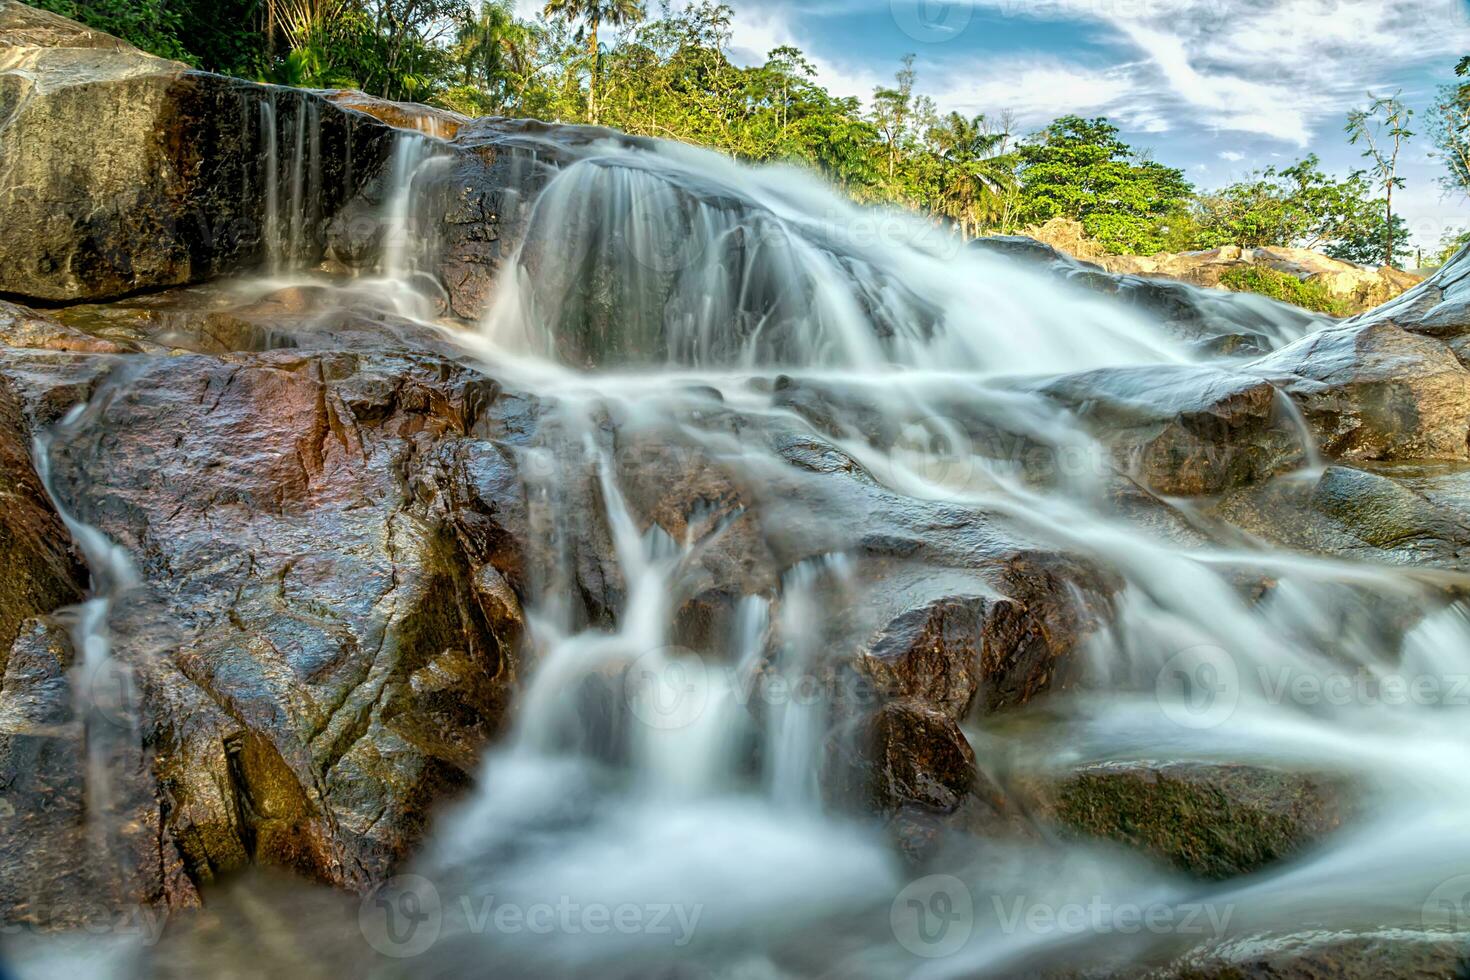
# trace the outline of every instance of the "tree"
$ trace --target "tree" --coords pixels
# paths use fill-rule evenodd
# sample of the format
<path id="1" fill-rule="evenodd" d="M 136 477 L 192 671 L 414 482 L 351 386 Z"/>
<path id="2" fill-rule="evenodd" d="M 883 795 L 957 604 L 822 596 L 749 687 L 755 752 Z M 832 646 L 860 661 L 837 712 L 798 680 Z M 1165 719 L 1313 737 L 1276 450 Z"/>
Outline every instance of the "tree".
<path id="1" fill-rule="evenodd" d="M 1196 198 L 1193 209 L 1195 244 L 1188 247 L 1215 247 L 1235 244 L 1246 247 L 1287 246 L 1317 248 L 1355 236 L 1360 238 L 1367 224 L 1376 213 L 1376 206 L 1368 199 L 1370 190 L 1365 175 L 1357 172 L 1340 181 L 1322 172 L 1318 156 L 1311 155 L 1283 170 L 1271 168 L 1253 173 L 1248 179 Z"/>
<path id="2" fill-rule="evenodd" d="M 589 73 L 587 102 L 589 122 L 598 123 L 597 84 L 600 51 L 598 37 L 601 24 L 606 23 L 617 26 L 635 22 L 643 18 L 643 8 L 639 0 L 547 0 L 544 10 L 545 16 L 569 20 L 578 19 L 582 21 L 588 49 Z"/>
<path id="3" fill-rule="evenodd" d="M 1470 195 L 1470 82 L 1443 86 L 1438 90 L 1436 100 L 1429 117 L 1429 135 L 1435 147 L 1434 155 L 1443 160 L 1447 171 L 1440 181 L 1445 190 Z M 1460 67 L 1466 67 L 1463 60 Z"/>
<path id="4" fill-rule="evenodd" d="M 952 111 L 929 129 L 928 138 L 945 165 L 941 172 L 941 211 L 960 226 L 961 232 L 967 236 L 982 223 L 992 223 L 1003 219 L 1008 196 L 1017 187 L 1016 166 L 1019 158 L 1009 151 L 1011 136 L 1008 126 L 996 127 L 982 114 L 969 118 Z"/>
<path id="5" fill-rule="evenodd" d="M 922 128 L 933 114 L 933 101 L 915 94 L 917 73 L 914 67 L 915 55 L 909 54 L 903 57 L 899 71 L 895 75 L 895 86 L 875 88 L 873 99 L 872 120 L 885 145 L 887 153 L 887 174 L 890 182 L 895 179 L 898 160 L 903 156 L 916 126 Z"/>
<path id="6" fill-rule="evenodd" d="M 1192 189 L 1181 171 L 1158 164 L 1133 150 L 1119 136 L 1120 131 L 1104 118 L 1086 119 L 1067 115 L 1023 142 L 1019 151 L 1022 189 L 1018 218 L 1021 223 L 1040 223 L 1058 216 L 1079 219 L 1087 233 L 1111 250 L 1129 253 L 1160 251 L 1165 241 L 1165 219 L 1186 204 Z"/>
<path id="7" fill-rule="evenodd" d="M 1363 220 L 1348 228 L 1339 239 L 1327 245 L 1324 252 L 1331 257 L 1366 265 L 1386 264 L 1398 267 L 1413 255 L 1408 243 L 1408 227 L 1401 215 L 1389 215 L 1376 207 L 1366 209 Z"/>
<path id="8" fill-rule="evenodd" d="M 1397 175 L 1397 163 L 1402 147 L 1414 134 L 1408 128 L 1414 111 L 1405 106 L 1396 94 L 1389 97 L 1375 97 L 1371 92 L 1367 95 L 1371 101 L 1367 109 L 1355 109 L 1349 113 L 1346 129 L 1351 144 L 1365 143 L 1364 157 L 1372 161 L 1371 173 L 1385 193 L 1384 242 L 1384 265 L 1395 265 L 1395 228 L 1392 201 L 1394 188 L 1404 188 L 1404 180 Z"/>

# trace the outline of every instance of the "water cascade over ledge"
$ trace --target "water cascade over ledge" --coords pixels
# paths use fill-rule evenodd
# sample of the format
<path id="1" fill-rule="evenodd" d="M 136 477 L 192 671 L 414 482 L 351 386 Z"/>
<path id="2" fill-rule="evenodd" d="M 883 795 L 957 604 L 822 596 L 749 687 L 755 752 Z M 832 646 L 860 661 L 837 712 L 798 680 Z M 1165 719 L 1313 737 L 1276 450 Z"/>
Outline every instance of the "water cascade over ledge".
<path id="1" fill-rule="evenodd" d="M 486 496 L 510 480 L 527 535 L 515 562 L 440 575 L 407 635 L 426 644 L 403 686 L 434 691 L 470 629 L 434 616 L 490 617 L 462 597 L 493 592 L 525 613 L 510 721 L 388 885 L 352 880 L 369 897 L 344 921 L 324 895 L 301 884 L 266 928 L 315 952 L 368 947 L 374 977 L 456 976 L 488 969 L 509 977 L 1011 977 L 1163 965 L 1184 954 L 1225 954 L 1287 931 L 1325 937 L 1448 932 L 1456 869 L 1470 869 L 1470 728 L 1453 680 L 1470 674 L 1469 580 L 1457 570 L 1307 555 L 1230 526 L 1204 503 L 1254 481 L 1320 481 L 1330 465 L 1276 364 L 1323 323 L 1249 303 L 1250 341 L 1279 358 L 1222 357 L 1155 313 L 964 243 L 915 216 L 860 209 L 804 172 L 745 167 L 689 147 L 577 135 L 528 196 L 523 240 L 507 253 L 478 330 L 440 322 L 432 206 L 455 144 L 399 133 L 384 171 L 376 267 L 329 283 L 293 268 L 321 183 L 312 108 L 298 101 L 292 140 L 279 144 L 273 105 L 262 101 L 269 280 L 239 290 L 330 305 L 266 358 L 256 384 L 319 421 L 308 440 L 244 447 L 296 480 L 278 501 L 221 493 L 204 511 L 256 508 L 288 522 L 334 492 L 322 473 L 372 469 L 363 431 L 389 417 L 414 450 L 382 468 L 407 488 L 381 543 L 349 522 L 373 500 L 343 502 L 338 533 L 359 553 L 499 548 L 490 516 L 434 537 L 424 516 L 456 505 L 435 479 L 465 471 Z M 1319 776 L 1351 800 L 1339 822 L 1301 845 L 1243 870 L 1194 839 L 1178 847 L 1197 869 L 1107 835 L 1062 834 L 1042 818 L 1069 803 L 1032 789 L 1062 774 L 1193 773 L 1210 767 Z M 135 564 L 96 526 L 129 510 L 100 494 L 84 511 L 87 427 L 101 435 L 163 380 L 120 373 L 36 442 L 38 468 L 95 579 L 77 636 L 88 659 L 108 644 L 107 617 L 144 575 L 163 575 L 167 544 L 135 534 L 149 561 Z M 343 327 L 342 309 L 394 323 L 309 376 L 299 365 Z M 345 758 L 374 709 L 359 722 L 325 710 L 301 753 Z M 1199 422 L 1191 437 L 1250 440 L 1199 460 L 1149 427 L 1177 415 Z M 412 381 L 375 377 L 337 395 L 330 370 L 349 377 L 360 354 L 412 361 Z M 314 650 L 268 649 L 267 687 L 334 666 Z M 301 622 L 338 624 L 283 573 L 270 601 Z M 461 370 L 479 372 L 451 409 L 432 386 Z M 1148 485 L 1150 452 L 1187 464 Z M 1416 677 L 1444 682 L 1433 695 L 1391 695 Z M 199 389 L 230 408 L 234 373 Z M 393 328 L 422 349 L 381 352 Z M 1132 458 L 1114 436 L 1148 430 Z M 303 566 L 337 541 L 300 544 Z M 201 955 L 184 937 L 157 956 Z M 241 770 L 269 754 L 243 740 Z M 260 706 L 242 697 L 228 707 L 247 721 Z M 445 432 L 466 444 L 435 456 Z M 214 351 L 181 353 L 187 371 Z M 394 732 L 426 744 L 442 732 Z"/>

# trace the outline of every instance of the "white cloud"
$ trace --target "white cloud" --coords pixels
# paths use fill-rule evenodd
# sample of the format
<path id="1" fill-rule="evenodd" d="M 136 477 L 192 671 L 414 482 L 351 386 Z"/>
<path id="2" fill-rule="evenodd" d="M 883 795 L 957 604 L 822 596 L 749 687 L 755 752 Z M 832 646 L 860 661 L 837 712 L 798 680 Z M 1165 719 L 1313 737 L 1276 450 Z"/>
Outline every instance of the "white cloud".
<path id="1" fill-rule="evenodd" d="M 1245 160 L 1245 154 L 1235 151 L 1222 151 L 1217 155 L 1221 159 L 1233 163 Z"/>

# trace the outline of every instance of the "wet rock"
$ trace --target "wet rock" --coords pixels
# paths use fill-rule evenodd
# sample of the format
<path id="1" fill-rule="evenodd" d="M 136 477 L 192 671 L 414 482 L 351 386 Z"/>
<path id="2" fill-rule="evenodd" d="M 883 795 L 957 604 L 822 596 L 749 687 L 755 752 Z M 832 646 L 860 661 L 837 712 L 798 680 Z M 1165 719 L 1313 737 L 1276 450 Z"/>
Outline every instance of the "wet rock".
<path id="1" fill-rule="evenodd" d="M 1266 936 L 1236 941 L 1208 953 L 1193 954 L 1173 966 L 1159 970 L 1117 974 L 1141 980 L 1359 980 L 1376 980 L 1390 977 L 1399 980 L 1451 980 L 1465 975 L 1470 968 L 1470 937 L 1454 934 L 1389 930 L 1362 935 L 1335 933 L 1305 933 L 1288 937 Z"/>
<path id="2" fill-rule="evenodd" d="M 1470 553 L 1470 513 L 1465 510 L 1458 468 L 1437 476 L 1431 471 L 1420 474 L 1370 471 L 1343 466 L 1329 466 L 1315 479 L 1285 477 L 1226 496 L 1213 512 L 1234 526 L 1285 547 L 1367 561 L 1461 569 Z"/>
<path id="3" fill-rule="evenodd" d="M 70 536 L 53 507 L 32 464 L 31 454 L 33 434 L 19 399 L 4 378 L 0 376 L 0 557 L 5 567 L 0 579 L 0 672 L 4 671 L 4 655 L 26 621 L 82 600 L 87 580 L 85 570 L 71 549 Z"/>
<path id="4" fill-rule="evenodd" d="M 1444 343 L 1383 321 L 1347 325 L 1315 333 L 1247 366 L 1246 370 L 1271 380 L 1294 397 L 1318 437 L 1323 453 L 1346 459 L 1470 459 L 1470 374 Z"/>
<path id="5" fill-rule="evenodd" d="M 1221 879 L 1248 874 L 1305 850 L 1340 827 L 1353 808 L 1353 792 L 1341 778 L 1285 771 L 1252 765 L 1192 763 L 1110 763 L 1087 766 L 1056 778 L 1039 775 L 1022 775 L 1012 789 L 1039 824 L 1067 837 L 1106 840 L 1148 853 L 1200 878 Z"/>
<path id="6" fill-rule="evenodd" d="M 518 672 L 519 599 L 507 580 L 518 573 L 506 510 L 493 503 L 494 486 L 469 490 L 466 470 L 444 465 L 473 429 L 477 446 L 497 433 L 497 386 L 433 350 L 403 351 L 402 337 L 379 325 L 378 341 L 345 351 L 320 349 L 113 359 L 108 376 L 91 382 L 92 408 L 59 434 L 52 456 L 61 497 L 133 556 L 145 585 L 118 598 L 110 618 L 116 670 L 130 679 L 129 723 L 110 751 L 129 758 L 124 809 L 152 806 L 153 821 L 133 821 L 152 841 L 123 890 L 144 903 L 187 904 L 197 885 L 250 863 L 287 867 L 346 888 L 362 889 L 383 878 L 418 838 L 432 803 L 466 785 L 483 744 L 500 729 Z M 77 871 L 81 853 L 30 867 L 15 888 L 43 892 Z M 27 395 L 43 406 L 46 362 L 28 365 Z M 360 322 L 353 337 L 366 338 L 374 325 Z"/>
<path id="7" fill-rule="evenodd" d="M 376 121 L 303 90 L 276 88 L 205 73 L 153 57 L 13 0 L 0 1 L 0 119 L 8 137 L 0 147 L 0 220 L 8 230 L 0 249 L 0 292 L 50 301 L 94 299 L 200 280 L 259 263 L 267 255 L 267 187 L 274 181 L 284 223 L 279 247 L 308 262 L 321 252 L 320 227 L 382 163 L 394 131 Z M 291 190 L 292 162 L 299 150 L 311 176 L 296 207 Z M 268 168 L 271 120 L 277 152 L 275 173 Z"/>
<path id="8" fill-rule="evenodd" d="M 334 104 L 372 116 L 395 128 L 412 130 L 441 139 L 450 139 L 471 120 L 455 112 L 417 103 L 392 102 L 355 90 L 344 89 L 322 92 L 323 96 Z"/>
<path id="9" fill-rule="evenodd" d="M 1112 450 L 1120 468 L 1157 493 L 1172 495 L 1209 494 L 1255 482 L 1300 463 L 1305 457 L 1302 434 L 1272 385 L 1261 380 L 1208 367 L 1154 366 L 1105 369 L 1046 382 L 1038 390 L 1071 409 L 1094 436 Z"/>
<path id="10" fill-rule="evenodd" d="M 1401 296 L 1355 319 L 1353 323 L 1389 323 L 1410 332 L 1445 340 L 1465 360 L 1464 336 L 1470 332 L 1470 250 L 1462 249 L 1431 277 Z"/>
<path id="11" fill-rule="evenodd" d="M 1130 258 L 1063 252 L 1053 245 L 1024 236 L 995 236 L 975 240 L 971 247 L 1044 267 L 1077 286 L 1112 297 L 1158 321 L 1178 337 L 1196 345 L 1201 354 L 1259 354 L 1332 322 L 1331 318 L 1254 294 L 1232 293 L 1185 282 L 1134 274 L 1137 270 L 1112 264 L 1116 260 Z"/>

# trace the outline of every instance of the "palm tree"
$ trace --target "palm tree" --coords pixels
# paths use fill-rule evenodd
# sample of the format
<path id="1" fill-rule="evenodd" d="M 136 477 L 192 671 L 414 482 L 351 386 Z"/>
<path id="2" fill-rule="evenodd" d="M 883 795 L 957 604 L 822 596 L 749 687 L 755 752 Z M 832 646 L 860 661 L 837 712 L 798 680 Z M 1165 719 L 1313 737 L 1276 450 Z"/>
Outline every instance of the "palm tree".
<path id="1" fill-rule="evenodd" d="M 463 70 L 466 85 L 477 81 L 491 98 L 497 111 L 503 109 L 511 87 L 507 77 L 527 72 L 527 40 L 525 28 L 516 21 L 511 10 L 504 2 L 483 1 L 478 14 L 469 13 L 459 25 L 453 54 Z"/>
<path id="2" fill-rule="evenodd" d="M 969 235 L 972 221 L 993 220 L 1003 207 L 1007 194 L 1014 189 L 1016 158 L 1009 150 L 1010 134 L 1005 127 L 995 128 L 983 114 L 969 119 L 956 112 L 952 112 L 930 130 L 929 137 L 948 166 L 942 190 L 945 213 L 959 224 L 963 233 Z"/>
<path id="3" fill-rule="evenodd" d="M 588 115 L 591 122 L 595 125 L 599 119 L 596 98 L 596 87 L 599 53 L 598 34 L 601 24 L 622 25 L 640 20 L 643 16 L 643 7 L 640 0 L 547 0 L 544 10 L 547 17 L 582 20 L 588 43 L 589 62 Z"/>

